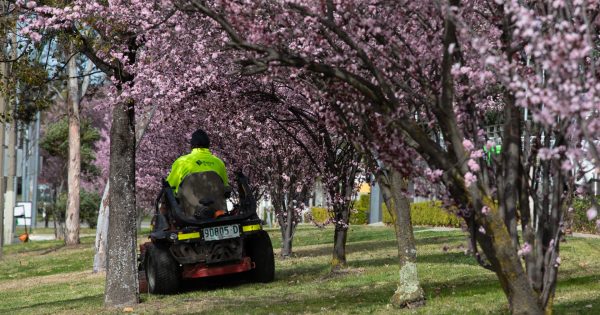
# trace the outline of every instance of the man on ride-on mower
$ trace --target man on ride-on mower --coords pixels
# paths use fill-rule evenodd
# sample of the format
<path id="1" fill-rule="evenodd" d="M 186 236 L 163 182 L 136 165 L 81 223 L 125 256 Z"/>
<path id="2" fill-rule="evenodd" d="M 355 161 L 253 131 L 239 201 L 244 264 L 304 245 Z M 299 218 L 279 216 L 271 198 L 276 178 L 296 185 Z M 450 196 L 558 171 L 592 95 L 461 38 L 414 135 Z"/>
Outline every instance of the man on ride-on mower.
<path id="1" fill-rule="evenodd" d="M 226 168 L 222 160 L 212 154 L 209 148 L 210 144 L 210 140 L 207 134 L 202 129 L 198 129 L 192 135 L 190 142 L 192 151 L 188 154 L 180 157 L 173 163 L 171 170 L 167 178 L 167 181 L 175 193 L 178 199 L 182 200 L 184 210 L 198 219 L 213 218 L 222 212 L 227 210 L 225 200 L 229 195 L 230 191 Z M 198 209 L 196 201 L 203 205 Z M 195 204 L 186 206 L 190 202 Z M 192 174 L 197 174 L 193 176 L 187 176 Z"/>

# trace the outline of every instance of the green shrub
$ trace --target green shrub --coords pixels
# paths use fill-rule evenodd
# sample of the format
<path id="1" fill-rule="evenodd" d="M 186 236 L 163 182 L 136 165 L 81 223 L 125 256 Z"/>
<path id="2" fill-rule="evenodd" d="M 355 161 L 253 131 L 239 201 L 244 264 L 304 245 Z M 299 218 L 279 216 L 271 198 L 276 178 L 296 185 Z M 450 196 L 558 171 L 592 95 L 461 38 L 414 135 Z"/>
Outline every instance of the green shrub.
<path id="1" fill-rule="evenodd" d="M 425 201 L 425 202 L 411 203 L 411 216 L 413 225 L 441 226 L 452 227 L 461 227 L 461 220 L 455 215 L 442 208 L 440 201 Z M 370 195 L 366 194 L 361 196 L 355 203 L 355 212 L 351 214 L 351 224 L 367 224 L 370 212 Z M 393 218 L 387 208 L 386 204 L 383 202 L 382 207 L 383 223 L 390 225 L 394 223 Z"/>
<path id="2" fill-rule="evenodd" d="M 443 208 L 440 201 L 426 201 L 411 204 L 411 217 L 413 225 L 456 227 L 461 227 L 461 219 Z M 354 207 L 350 215 L 350 224 L 355 225 L 362 225 L 368 223 L 370 212 L 370 196 L 367 194 L 362 196 L 355 202 Z M 315 222 L 322 223 L 326 221 L 330 216 L 326 208 L 312 208 L 311 213 Z M 383 223 L 390 225 L 394 223 L 391 215 L 384 202 L 382 206 Z"/>
<path id="3" fill-rule="evenodd" d="M 89 192 L 81 188 L 80 193 L 80 221 L 88 223 L 90 228 L 96 228 L 98 212 L 101 200 L 101 196 L 96 192 Z M 56 217 L 60 222 L 64 222 L 67 203 L 67 193 L 63 192 L 59 197 L 56 203 L 49 207 L 49 213 L 56 215 Z"/>
<path id="4" fill-rule="evenodd" d="M 590 200 L 586 198 L 576 198 L 573 203 L 572 207 L 573 211 L 568 214 L 567 219 L 567 226 L 571 225 L 570 226 L 573 232 L 590 233 L 598 233 L 596 225 L 596 220 L 588 220 L 586 212 L 590 209 L 592 205 Z M 600 197 L 597 197 L 599 202 L 600 201 Z"/>
<path id="5" fill-rule="evenodd" d="M 329 214 L 327 209 L 326 208 L 316 207 L 312 207 L 311 210 L 312 220 L 317 223 L 321 224 L 325 222 L 330 218 L 330 214 Z"/>
<path id="6" fill-rule="evenodd" d="M 355 208 L 351 210 L 350 217 L 350 224 L 355 225 L 363 225 L 368 223 L 368 219 L 369 213 L 368 208 Z"/>
<path id="7" fill-rule="evenodd" d="M 99 208 L 101 201 L 101 197 L 99 193 L 95 192 L 89 192 L 82 189 L 80 192 L 80 217 L 81 221 L 87 222 L 90 228 L 96 228 Z"/>
<path id="8" fill-rule="evenodd" d="M 431 201 L 419 202 L 411 204 L 411 217 L 413 225 L 439 226 L 450 227 L 461 227 L 461 219 L 457 216 L 442 207 L 442 202 L 437 200 L 435 201 Z"/>
<path id="9" fill-rule="evenodd" d="M 350 224 L 357 225 L 363 225 L 368 223 L 369 212 L 370 202 L 370 198 L 368 194 L 364 194 L 366 195 L 361 195 L 359 199 L 354 203 L 354 207 L 350 214 Z"/>

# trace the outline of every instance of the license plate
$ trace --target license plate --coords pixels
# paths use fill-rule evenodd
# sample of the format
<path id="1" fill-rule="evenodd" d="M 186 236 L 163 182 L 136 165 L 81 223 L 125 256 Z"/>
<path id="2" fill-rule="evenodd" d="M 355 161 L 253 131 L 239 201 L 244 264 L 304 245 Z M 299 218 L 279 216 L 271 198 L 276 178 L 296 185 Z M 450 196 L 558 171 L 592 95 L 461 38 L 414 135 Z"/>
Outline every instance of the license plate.
<path id="1" fill-rule="evenodd" d="M 205 241 L 221 240 L 226 239 L 232 238 L 239 237 L 240 231 L 239 225 L 224 225 L 226 226 L 221 226 L 206 228 L 203 229 L 203 237 Z"/>

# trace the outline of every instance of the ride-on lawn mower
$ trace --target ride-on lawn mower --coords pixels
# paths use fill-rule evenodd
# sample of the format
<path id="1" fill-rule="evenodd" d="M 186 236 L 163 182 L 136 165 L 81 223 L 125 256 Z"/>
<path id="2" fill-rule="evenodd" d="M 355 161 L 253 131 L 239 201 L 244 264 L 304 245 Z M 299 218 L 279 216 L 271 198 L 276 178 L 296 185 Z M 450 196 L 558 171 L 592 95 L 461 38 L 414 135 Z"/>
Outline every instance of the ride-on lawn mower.
<path id="1" fill-rule="evenodd" d="M 274 278 L 274 258 L 272 245 L 268 233 L 262 229 L 262 224 L 256 213 L 256 201 L 250 191 L 247 178 L 241 173 L 237 173 L 238 193 L 239 204 L 235 205 L 232 211 L 226 211 L 225 197 L 229 195 L 218 175 L 212 171 L 187 175 L 181 184 L 176 196 L 167 182 L 163 181 L 163 187 L 156 201 L 156 210 L 152 222 L 153 228 L 149 236 L 150 241 L 140 245 L 139 266 L 140 292 L 148 292 L 152 294 L 170 294 L 178 291 L 183 280 L 210 277 L 238 273 L 253 282 L 271 282 Z"/>

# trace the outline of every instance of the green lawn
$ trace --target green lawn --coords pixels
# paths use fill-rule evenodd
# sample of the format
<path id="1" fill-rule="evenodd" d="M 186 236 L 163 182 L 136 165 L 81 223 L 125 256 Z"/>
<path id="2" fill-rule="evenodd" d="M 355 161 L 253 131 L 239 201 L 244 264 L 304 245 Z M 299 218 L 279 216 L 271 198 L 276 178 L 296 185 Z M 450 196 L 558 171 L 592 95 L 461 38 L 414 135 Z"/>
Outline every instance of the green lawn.
<path id="1" fill-rule="evenodd" d="M 357 226 L 350 229 L 347 249 L 350 268 L 342 273 L 331 275 L 328 270 L 331 253 L 332 230 L 305 226 L 297 232 L 294 244 L 295 257 L 286 260 L 276 259 L 276 282 L 262 285 L 227 281 L 196 283 L 187 286 L 196 289 L 172 296 L 154 296 L 142 295 L 142 303 L 134 309 L 134 313 L 149 314 L 267 314 L 298 313 L 357 314 L 371 313 L 384 314 L 507 314 L 506 302 L 494 274 L 476 265 L 473 258 L 464 254 L 466 239 L 461 231 L 436 232 L 421 228 L 416 231 L 420 277 L 427 296 L 426 306 L 413 310 L 396 310 L 388 306 L 388 300 L 395 290 L 398 272 L 394 234 L 392 228 Z M 0 263 L 0 314 L 77 314 L 116 313 L 102 309 L 104 280 L 102 275 L 91 274 L 93 251 L 93 238 L 87 236 L 79 247 L 73 248 L 62 247 L 60 242 L 50 241 L 13 245 L 5 248 L 5 260 Z M 600 314 L 600 239 L 569 238 L 566 243 L 561 244 L 562 261 L 555 305 L 556 314 Z M 279 248 L 281 239 L 277 230 L 271 230 L 274 248 Z"/>

